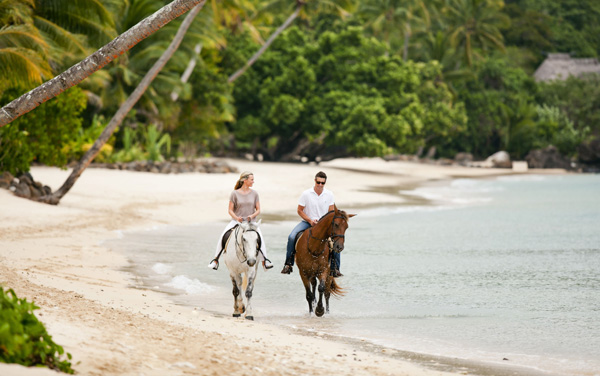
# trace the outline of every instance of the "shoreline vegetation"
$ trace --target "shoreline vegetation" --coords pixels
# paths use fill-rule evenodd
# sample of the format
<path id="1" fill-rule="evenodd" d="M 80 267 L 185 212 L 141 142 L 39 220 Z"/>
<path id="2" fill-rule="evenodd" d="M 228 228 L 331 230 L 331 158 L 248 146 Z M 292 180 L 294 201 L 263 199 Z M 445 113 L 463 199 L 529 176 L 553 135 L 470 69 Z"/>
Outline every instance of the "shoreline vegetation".
<path id="1" fill-rule="evenodd" d="M 250 322 L 204 310 L 201 306 L 192 308 L 176 305 L 164 294 L 139 288 L 134 276 L 124 271 L 128 263 L 126 257 L 99 245 L 103 240 L 118 237 L 120 231 L 148 229 L 156 226 L 210 223 L 227 219 L 227 198 L 239 173 L 209 174 L 158 174 L 94 168 L 87 171 L 69 194 L 57 206 L 45 205 L 17 197 L 7 190 L 0 190 L 0 205 L 4 219 L 0 234 L 0 285 L 14 289 L 18 296 L 33 302 L 42 308 L 35 313 L 56 342 L 72 355 L 73 368 L 81 375 L 148 375 L 211 374 L 328 375 L 333 372 L 344 375 L 533 375 L 536 370 L 511 368 L 508 364 L 477 364 L 469 361 L 402 352 L 356 340 L 335 338 L 278 327 L 261 321 Z M 398 193 L 398 188 L 409 190 L 427 184 L 440 184 L 455 178 L 485 178 L 509 174 L 563 174 L 565 170 L 532 170 L 517 173 L 512 170 L 445 166 L 377 159 L 338 159 L 314 165 L 223 159 L 222 161 L 242 171 L 251 170 L 256 176 L 255 188 L 260 194 L 263 220 L 277 220 L 294 217 L 297 195 L 309 185 L 316 171 L 325 170 L 338 204 L 346 208 L 419 204 Z M 50 167 L 35 166 L 30 170 L 33 176 L 55 190 L 70 172 Z M 47 369 L 0 364 L 0 375 L 56 375 Z M 198 250 L 198 257 L 209 261 L 211 250 Z M 272 252 L 282 252 L 283 247 L 272 245 Z"/>

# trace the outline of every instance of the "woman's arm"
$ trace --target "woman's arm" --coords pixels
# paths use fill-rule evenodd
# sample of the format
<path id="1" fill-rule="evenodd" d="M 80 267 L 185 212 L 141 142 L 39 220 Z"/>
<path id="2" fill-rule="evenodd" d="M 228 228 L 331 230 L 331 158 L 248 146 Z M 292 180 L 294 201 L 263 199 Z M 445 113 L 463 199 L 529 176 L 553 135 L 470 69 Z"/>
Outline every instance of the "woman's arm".
<path id="1" fill-rule="evenodd" d="M 250 221 L 255 218 L 260 214 L 260 202 L 258 201 L 257 200 L 256 205 L 255 212 L 251 215 L 248 218 L 249 222 Z"/>
<path id="2" fill-rule="evenodd" d="M 234 211 L 234 205 L 232 201 L 229 201 L 228 213 L 232 218 L 234 220 L 238 222 L 242 222 L 243 218 L 236 215 Z"/>

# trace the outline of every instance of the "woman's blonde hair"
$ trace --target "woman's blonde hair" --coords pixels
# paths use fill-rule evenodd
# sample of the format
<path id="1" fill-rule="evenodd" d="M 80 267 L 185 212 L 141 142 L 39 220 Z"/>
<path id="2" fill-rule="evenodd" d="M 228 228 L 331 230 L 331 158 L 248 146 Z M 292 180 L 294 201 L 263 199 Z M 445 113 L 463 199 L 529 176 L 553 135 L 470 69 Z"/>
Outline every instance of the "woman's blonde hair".
<path id="1" fill-rule="evenodd" d="M 249 176 L 253 175 L 253 173 L 248 171 L 243 171 L 235 185 L 234 190 L 236 190 L 242 187 L 244 181 L 248 179 L 249 177 Z"/>

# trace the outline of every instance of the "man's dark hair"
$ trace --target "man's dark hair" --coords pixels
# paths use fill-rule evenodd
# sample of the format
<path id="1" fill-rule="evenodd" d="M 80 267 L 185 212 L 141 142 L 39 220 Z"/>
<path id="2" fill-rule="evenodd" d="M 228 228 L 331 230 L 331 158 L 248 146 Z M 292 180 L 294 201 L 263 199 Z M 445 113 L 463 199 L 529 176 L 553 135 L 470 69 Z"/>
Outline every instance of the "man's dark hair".
<path id="1" fill-rule="evenodd" d="M 323 179 L 327 180 L 327 175 L 322 171 L 320 171 L 316 174 L 315 179 L 318 178 L 325 178 Z"/>

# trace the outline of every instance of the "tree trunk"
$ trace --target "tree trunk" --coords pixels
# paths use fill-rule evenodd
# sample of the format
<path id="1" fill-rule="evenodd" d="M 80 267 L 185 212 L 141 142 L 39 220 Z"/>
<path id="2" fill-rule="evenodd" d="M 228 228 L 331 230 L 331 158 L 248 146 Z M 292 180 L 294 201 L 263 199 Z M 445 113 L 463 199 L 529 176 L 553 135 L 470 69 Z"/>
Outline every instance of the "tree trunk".
<path id="1" fill-rule="evenodd" d="M 41 104 L 58 95 L 67 89 L 76 85 L 87 77 L 124 53 L 141 41 L 174 19 L 187 12 L 198 4 L 204 4 L 205 0 L 174 0 L 121 35 L 79 63 L 73 66 L 61 74 L 14 100 L 0 110 L 0 128 L 24 114 L 34 109 Z"/>
<path id="2" fill-rule="evenodd" d="M 411 29 L 409 24 L 404 36 L 403 55 L 403 60 L 406 61 L 407 61 L 408 57 L 408 51 L 411 35 Z"/>
<path id="3" fill-rule="evenodd" d="M 194 57 L 189 61 L 188 65 L 185 70 L 180 79 L 183 84 L 187 83 L 197 63 L 197 61 L 196 57 Z M 175 91 L 174 90 L 171 94 L 171 98 L 173 102 L 177 101 L 178 97 L 179 99 L 179 94 Z M 202 49 L 202 44 L 197 44 L 195 47 L 194 51 L 195 51 L 197 55 L 199 55 Z"/>
<path id="4" fill-rule="evenodd" d="M 274 32 L 260 49 L 248 60 L 244 66 L 233 74 L 228 78 L 228 82 L 230 83 L 234 82 L 238 78 L 249 68 L 253 65 L 268 48 L 277 37 L 296 19 L 304 3 L 300 3 L 296 8 L 296 9 L 280 27 Z"/>
<path id="5" fill-rule="evenodd" d="M 183 21 L 170 45 L 147 73 L 131 95 L 122 105 L 90 149 L 84 155 L 63 184 L 57 191 L 50 195 L 40 197 L 38 201 L 56 205 L 60 200 L 72 187 L 83 172 L 100 151 L 102 147 L 121 123 L 127 114 L 133 107 L 147 89 L 153 80 L 173 55 L 179 46 L 192 22 L 195 17 L 203 7 L 206 0 L 201 0 L 198 5 L 191 10 Z"/>

